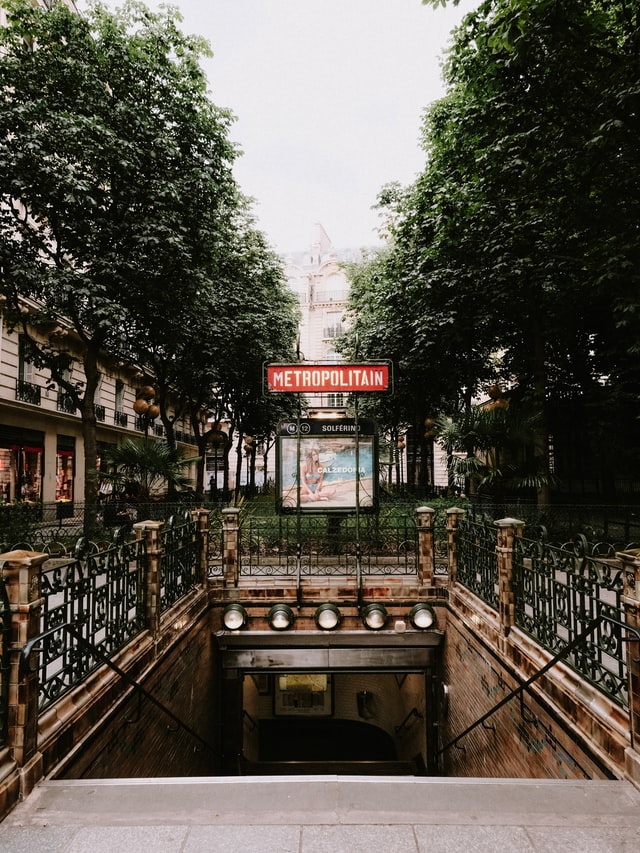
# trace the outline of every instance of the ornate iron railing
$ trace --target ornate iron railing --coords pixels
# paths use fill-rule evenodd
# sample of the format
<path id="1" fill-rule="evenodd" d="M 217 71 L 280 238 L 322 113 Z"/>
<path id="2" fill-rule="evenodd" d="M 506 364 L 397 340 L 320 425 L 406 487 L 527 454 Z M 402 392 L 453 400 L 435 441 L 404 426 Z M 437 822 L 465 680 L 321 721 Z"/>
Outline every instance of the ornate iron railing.
<path id="1" fill-rule="evenodd" d="M 8 727 L 9 689 L 10 663 L 11 621 L 11 611 L 9 599 L 4 579 L 0 577 L 0 748 L 7 743 Z"/>
<path id="2" fill-rule="evenodd" d="M 16 382 L 16 400 L 37 405 L 41 404 L 41 387 L 25 380 L 18 379 Z"/>
<path id="3" fill-rule="evenodd" d="M 222 563 L 222 559 L 224 551 L 224 538 L 222 520 L 222 516 L 220 511 L 211 511 L 209 515 L 209 529 L 207 559 L 208 571 L 209 577 L 222 577 L 224 573 Z"/>
<path id="4" fill-rule="evenodd" d="M 171 516 L 166 523 L 161 534 L 164 556 L 162 563 L 160 599 L 161 603 L 161 612 L 165 611 L 197 584 L 196 568 L 201 541 L 197 523 L 191 519 L 191 515 L 188 510 L 179 515 Z"/>
<path id="5" fill-rule="evenodd" d="M 382 520 L 376 516 L 363 516 L 357 519 L 353 516 L 302 516 L 255 517 L 250 515 L 242 520 L 240 534 L 241 576 L 297 576 L 330 575 L 345 576 L 358 574 L 358 564 L 363 575 L 416 575 L 417 530 L 414 517 L 407 516 L 392 520 Z"/>
<path id="6" fill-rule="evenodd" d="M 42 601 L 41 633 L 50 632 L 44 640 L 39 667 L 40 710 L 44 709 L 70 689 L 101 663 L 87 648 L 68 645 L 62 626 L 71 623 L 89 644 L 97 647 L 105 654 L 112 654 L 145 628 L 145 544 L 140 540 L 117 545 L 75 559 L 63 558 L 48 560 L 42 573 Z"/>
<path id="7" fill-rule="evenodd" d="M 595 556 L 585 537 L 580 535 L 574 542 L 559 547 L 548 544 L 543 537 L 536 540 L 516 537 L 514 549 L 515 623 L 544 647 L 554 654 L 584 631 L 586 625 L 599 617 L 605 617 L 593 634 L 566 657 L 566 662 L 587 680 L 623 706 L 628 704 L 628 678 L 621 624 L 625 622 L 621 599 L 623 592 L 623 571 L 620 562 L 610 558 Z"/>
<path id="8" fill-rule="evenodd" d="M 488 517 L 469 514 L 460 521 L 457 540 L 458 554 L 457 580 L 494 609 L 498 609 L 498 568 L 496 548 L 496 526 Z"/>

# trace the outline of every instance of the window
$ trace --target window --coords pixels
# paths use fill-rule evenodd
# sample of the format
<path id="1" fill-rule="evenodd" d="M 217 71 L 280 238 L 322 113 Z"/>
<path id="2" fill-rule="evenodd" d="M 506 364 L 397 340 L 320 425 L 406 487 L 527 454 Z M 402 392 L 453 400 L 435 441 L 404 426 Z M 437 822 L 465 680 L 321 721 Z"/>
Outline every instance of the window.
<path id="1" fill-rule="evenodd" d="M 326 339 L 334 339 L 343 334 L 342 316 L 343 317 L 342 312 L 327 312 L 325 315 L 325 322 L 323 336 Z"/>
<path id="2" fill-rule="evenodd" d="M 124 384 L 121 380 L 117 379 L 115 383 L 115 400 L 114 423 L 125 428 L 128 424 L 128 415 L 123 411 L 124 407 Z"/>
<path id="3" fill-rule="evenodd" d="M 35 373 L 35 366 L 33 360 L 29 342 L 25 337 L 21 336 L 19 340 L 19 353 L 18 376 L 16 384 L 16 400 L 29 403 L 36 405 L 40 405 L 41 401 L 41 388 L 34 383 Z"/>
<path id="4" fill-rule="evenodd" d="M 20 335 L 19 344 L 19 379 L 24 382 L 33 383 L 34 375 L 34 366 L 30 349 L 30 346 L 26 338 Z"/>

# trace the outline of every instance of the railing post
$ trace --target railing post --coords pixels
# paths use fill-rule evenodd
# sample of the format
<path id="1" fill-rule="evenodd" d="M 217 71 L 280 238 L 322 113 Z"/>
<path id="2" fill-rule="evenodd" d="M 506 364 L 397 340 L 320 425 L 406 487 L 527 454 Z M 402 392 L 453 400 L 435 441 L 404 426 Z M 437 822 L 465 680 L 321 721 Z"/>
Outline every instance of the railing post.
<path id="1" fill-rule="evenodd" d="M 17 550 L 0 555 L 0 569 L 5 586 L 11 612 L 11 648 L 7 735 L 12 757 L 19 769 L 21 796 L 26 796 L 43 774 L 42 756 L 37 749 L 37 737 L 39 694 L 39 679 L 37 666 L 25 674 L 20 672 L 20 654 L 27 642 L 39 635 L 41 628 L 42 599 L 41 594 L 41 568 L 49 555 L 27 550 Z"/>
<path id="2" fill-rule="evenodd" d="M 636 786 L 640 787 L 640 642 L 635 634 L 628 632 L 626 648 L 629 681 L 629 703 L 631 744 L 625 753 L 625 767 L 627 775 Z M 640 631 L 640 549 L 616 554 L 622 561 L 624 580 L 623 604 L 626 624 L 636 631 Z"/>
<path id="3" fill-rule="evenodd" d="M 145 579 L 146 591 L 146 615 L 147 627 L 154 639 L 158 637 L 160 629 L 161 603 L 163 544 L 161 535 L 165 522 L 148 520 L 135 523 L 133 527 L 137 539 L 144 538 L 146 549 L 146 575 Z"/>
<path id="4" fill-rule="evenodd" d="M 225 586 L 238 586 L 240 565 L 239 548 L 239 520 L 240 510 L 236 507 L 230 507 L 222 510 L 223 534 L 223 574 Z"/>
<path id="5" fill-rule="evenodd" d="M 507 636 L 515 623 L 515 603 L 514 562 L 513 558 L 515 541 L 516 537 L 522 537 L 524 522 L 513 518 L 504 518 L 496 521 L 497 533 L 497 542 L 496 546 L 498 577 L 498 607 L 500 624 L 503 636 Z"/>
<path id="6" fill-rule="evenodd" d="M 199 574 L 200 582 L 205 590 L 207 585 L 209 572 L 208 560 L 209 542 L 209 511 L 205 509 L 197 509 L 192 512 L 192 519 L 197 523 L 200 536 L 201 545 L 199 561 Z"/>
<path id="7" fill-rule="evenodd" d="M 457 581 L 458 557 L 458 551 L 456 538 L 459 525 L 466 513 L 463 509 L 452 507 L 447 510 L 447 548 L 448 564 L 449 584 L 452 585 Z"/>
<path id="8" fill-rule="evenodd" d="M 435 564 L 434 531 L 434 518 L 435 512 L 431 507 L 422 506 L 416 509 L 417 519 L 418 547 L 418 581 L 420 585 L 434 586 Z"/>

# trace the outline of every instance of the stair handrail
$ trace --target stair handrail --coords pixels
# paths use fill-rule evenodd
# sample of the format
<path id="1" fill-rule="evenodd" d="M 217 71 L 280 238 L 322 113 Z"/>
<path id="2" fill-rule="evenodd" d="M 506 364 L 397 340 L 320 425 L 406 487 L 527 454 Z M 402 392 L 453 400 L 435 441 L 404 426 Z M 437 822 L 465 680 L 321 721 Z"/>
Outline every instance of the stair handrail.
<path id="1" fill-rule="evenodd" d="M 518 687 L 513 690 L 492 708 L 442 748 L 437 751 L 436 756 L 439 756 L 455 745 L 477 727 L 482 724 L 499 709 L 526 690 L 537 680 L 581 643 L 604 621 L 614 624 L 635 635 L 640 641 L 640 631 L 612 617 L 603 614 L 590 621 L 584 631 L 579 634 L 562 649 L 549 661 Z M 633 730 L 631 730 L 631 745 L 633 748 Z M 626 638 L 621 638 L 621 641 L 626 641 Z"/>
<path id="2" fill-rule="evenodd" d="M 22 648 L 20 652 L 19 671 L 20 679 L 27 672 L 35 671 L 30 664 L 31 653 L 43 651 L 37 644 L 47 637 L 63 630 L 67 631 L 78 643 L 111 669 L 120 677 L 169 717 L 181 728 L 199 742 L 214 755 L 218 756 L 218 749 L 211 744 L 173 712 L 124 670 L 116 664 L 97 646 L 84 637 L 69 623 L 62 623 L 30 639 Z"/>

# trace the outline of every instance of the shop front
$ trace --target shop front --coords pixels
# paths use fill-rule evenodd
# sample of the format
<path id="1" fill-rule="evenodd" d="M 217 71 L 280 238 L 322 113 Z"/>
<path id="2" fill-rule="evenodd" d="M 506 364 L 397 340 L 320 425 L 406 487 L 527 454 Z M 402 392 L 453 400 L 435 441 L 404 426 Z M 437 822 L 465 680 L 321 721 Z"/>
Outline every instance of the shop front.
<path id="1" fill-rule="evenodd" d="M 22 501 L 36 503 L 42 501 L 42 488 L 44 468 L 44 433 L 38 431 L 9 427 L 0 427 L 0 502 Z"/>

